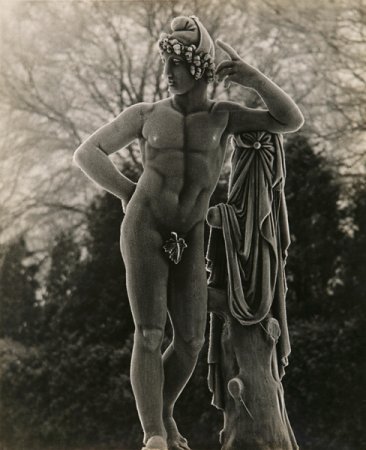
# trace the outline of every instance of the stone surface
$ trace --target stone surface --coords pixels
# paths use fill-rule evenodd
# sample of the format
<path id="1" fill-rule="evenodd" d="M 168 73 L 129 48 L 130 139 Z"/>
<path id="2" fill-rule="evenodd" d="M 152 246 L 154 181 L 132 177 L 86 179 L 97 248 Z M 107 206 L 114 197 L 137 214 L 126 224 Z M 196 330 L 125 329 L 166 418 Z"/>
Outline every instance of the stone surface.
<path id="1" fill-rule="evenodd" d="M 294 450 L 298 448 L 286 411 L 283 388 L 281 381 L 290 351 L 285 304 L 286 285 L 284 270 L 289 242 L 289 234 L 284 194 L 285 172 L 284 156 L 281 137 L 265 132 L 238 135 L 234 140 L 235 145 L 227 204 L 216 206 L 211 216 L 217 226 L 211 230 L 208 253 L 209 283 L 209 309 L 211 313 L 211 326 L 209 360 L 209 386 L 213 394 L 213 404 L 224 411 L 224 427 L 220 435 L 223 450 Z"/>

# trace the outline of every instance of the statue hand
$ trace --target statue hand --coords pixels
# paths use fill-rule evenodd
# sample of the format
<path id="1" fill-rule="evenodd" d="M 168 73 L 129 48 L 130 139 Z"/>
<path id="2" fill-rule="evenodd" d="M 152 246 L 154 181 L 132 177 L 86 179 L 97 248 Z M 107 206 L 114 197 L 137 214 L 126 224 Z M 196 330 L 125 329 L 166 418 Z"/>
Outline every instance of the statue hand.
<path id="1" fill-rule="evenodd" d="M 218 206 L 213 206 L 208 209 L 207 217 L 206 218 L 207 222 L 211 227 L 216 228 L 222 228 L 221 214 L 220 213 Z"/>
<path id="2" fill-rule="evenodd" d="M 218 80 L 222 82 L 223 78 L 225 87 L 229 86 L 231 81 L 247 87 L 252 87 L 257 76 L 258 70 L 244 61 L 234 49 L 228 44 L 218 39 L 216 43 L 219 47 L 229 55 L 230 59 L 222 61 L 216 68 L 216 75 L 218 76 Z"/>

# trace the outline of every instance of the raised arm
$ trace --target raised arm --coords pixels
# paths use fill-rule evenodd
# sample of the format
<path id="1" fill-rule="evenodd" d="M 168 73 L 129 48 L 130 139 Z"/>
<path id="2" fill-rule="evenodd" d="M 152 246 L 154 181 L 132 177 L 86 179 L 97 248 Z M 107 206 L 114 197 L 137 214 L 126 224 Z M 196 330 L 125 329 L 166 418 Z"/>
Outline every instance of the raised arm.
<path id="1" fill-rule="evenodd" d="M 141 103 L 129 107 L 125 110 L 116 118 L 111 122 L 103 126 L 90 136 L 74 153 L 74 161 L 90 179 L 107 191 L 121 199 L 123 204 L 127 204 L 135 189 L 135 184 L 121 173 L 113 163 L 108 155 L 126 146 L 134 140 L 142 137 L 142 129 L 144 121 L 144 113 L 147 108 L 147 104 Z"/>
<path id="2" fill-rule="evenodd" d="M 234 82 L 251 89 L 255 90 L 261 97 L 269 110 L 247 108 L 235 103 L 229 102 L 223 102 L 223 107 L 229 110 L 229 116 L 228 131 L 233 134 L 242 132 L 264 130 L 271 132 L 279 132 L 283 133 L 296 131 L 303 125 L 304 121 L 303 115 L 292 99 L 278 86 L 257 69 L 243 61 L 235 50 L 227 44 L 217 39 L 216 43 L 220 47 L 229 55 L 230 59 L 222 62 L 218 65 L 216 73 L 220 81 L 225 78 L 225 83 Z"/>

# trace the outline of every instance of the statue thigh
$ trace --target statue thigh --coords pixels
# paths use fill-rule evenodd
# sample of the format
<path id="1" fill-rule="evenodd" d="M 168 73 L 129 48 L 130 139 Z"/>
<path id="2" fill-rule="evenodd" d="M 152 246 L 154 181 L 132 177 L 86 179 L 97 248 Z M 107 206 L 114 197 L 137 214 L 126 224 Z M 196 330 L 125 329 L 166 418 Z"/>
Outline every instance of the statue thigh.
<path id="1" fill-rule="evenodd" d="M 188 351 L 193 351 L 198 350 L 202 347 L 206 325 L 207 315 L 207 280 L 205 267 L 203 233 L 203 224 L 199 223 L 189 232 L 185 238 L 188 246 L 184 251 L 181 261 L 176 265 L 172 264 L 170 270 L 169 278 L 168 307 L 169 314 L 174 331 L 175 345 L 184 345 Z"/>
<path id="2" fill-rule="evenodd" d="M 155 329 L 164 330 L 167 316 L 167 292 L 169 268 L 169 263 L 162 249 L 163 240 L 159 232 L 151 227 L 134 221 L 130 221 L 126 216 L 122 225 L 121 242 L 121 250 L 126 269 L 126 279 L 127 291 L 134 322 L 137 330 L 142 329 Z"/>

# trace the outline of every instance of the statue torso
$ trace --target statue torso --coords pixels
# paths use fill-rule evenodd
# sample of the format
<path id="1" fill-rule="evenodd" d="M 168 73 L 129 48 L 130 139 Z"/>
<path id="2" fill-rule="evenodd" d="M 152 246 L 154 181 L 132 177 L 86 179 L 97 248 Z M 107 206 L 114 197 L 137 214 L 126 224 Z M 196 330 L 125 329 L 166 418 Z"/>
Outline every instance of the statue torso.
<path id="1" fill-rule="evenodd" d="M 207 211 L 210 196 L 217 183 L 223 162 L 227 138 L 226 128 L 228 117 L 227 113 L 215 111 L 214 105 L 207 111 L 200 111 L 185 115 L 173 108 L 170 99 L 153 104 L 145 116 L 144 124 L 140 141 L 144 170 L 131 202 L 137 207 L 137 203 L 143 204 L 159 222 L 168 227 L 181 228 L 183 232 L 195 223 L 204 219 Z"/>

